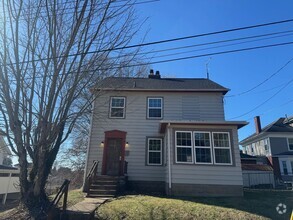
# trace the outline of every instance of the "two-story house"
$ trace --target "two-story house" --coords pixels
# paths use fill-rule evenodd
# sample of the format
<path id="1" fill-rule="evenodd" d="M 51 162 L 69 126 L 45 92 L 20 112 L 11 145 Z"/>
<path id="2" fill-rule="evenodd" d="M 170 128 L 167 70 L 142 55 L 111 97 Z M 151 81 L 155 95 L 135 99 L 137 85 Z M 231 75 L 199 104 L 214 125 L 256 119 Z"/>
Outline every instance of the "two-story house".
<path id="1" fill-rule="evenodd" d="M 260 117 L 256 115 L 255 120 L 255 124 L 256 132 L 243 140 L 240 143 L 242 146 L 244 152 L 250 155 L 257 156 L 267 156 L 274 170 L 274 173 L 276 177 L 284 181 L 293 182 L 293 118 L 280 118 L 272 123 L 262 128 L 261 127 Z"/>
<path id="2" fill-rule="evenodd" d="M 149 191 L 153 192 L 158 191 L 171 195 L 192 196 L 241 196 L 243 184 L 238 143 L 238 129 L 248 123 L 241 121 L 225 121 L 223 99 L 228 89 L 208 79 L 192 78 L 161 78 L 160 73 L 151 71 L 149 78 L 132 78 L 112 77 L 106 78 L 98 84 L 94 91 L 98 96 L 95 101 L 94 105 L 91 125 L 90 138 L 87 155 L 86 170 L 87 176 L 92 171 L 94 161 L 99 161 L 97 178 L 104 179 L 105 176 L 123 176 L 127 168 L 127 185 L 132 189 L 145 192 Z M 94 189 L 102 193 L 97 183 Z"/>

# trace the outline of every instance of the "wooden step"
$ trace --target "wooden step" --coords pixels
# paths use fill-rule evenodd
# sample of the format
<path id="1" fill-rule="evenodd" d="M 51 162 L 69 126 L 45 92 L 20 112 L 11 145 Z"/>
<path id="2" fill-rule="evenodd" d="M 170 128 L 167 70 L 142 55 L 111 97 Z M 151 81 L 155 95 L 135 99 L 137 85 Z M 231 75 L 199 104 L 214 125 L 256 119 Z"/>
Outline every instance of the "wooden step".
<path id="1" fill-rule="evenodd" d="M 94 189 L 109 190 L 116 190 L 117 188 L 117 184 L 92 184 L 90 187 L 90 189 Z"/>
<path id="2" fill-rule="evenodd" d="M 115 196 L 116 192 L 116 189 L 112 190 L 108 190 L 98 189 L 90 189 L 89 195 L 90 194 L 102 194 L 100 195 L 111 194 L 111 195 L 114 194 Z"/>

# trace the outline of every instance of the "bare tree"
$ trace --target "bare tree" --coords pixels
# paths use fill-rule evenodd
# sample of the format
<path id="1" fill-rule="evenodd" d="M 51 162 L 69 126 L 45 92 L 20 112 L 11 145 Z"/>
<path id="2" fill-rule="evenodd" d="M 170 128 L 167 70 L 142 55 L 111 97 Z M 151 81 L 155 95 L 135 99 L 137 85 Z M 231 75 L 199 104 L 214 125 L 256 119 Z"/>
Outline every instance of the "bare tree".
<path id="1" fill-rule="evenodd" d="M 92 98 L 85 97 L 88 88 L 92 87 L 96 81 L 110 74 L 119 74 L 119 68 L 137 61 L 136 50 L 115 50 L 125 47 L 131 40 L 139 28 L 131 0 L 117 3 L 113 0 L 10 0 L 1 2 L 0 15 L 0 103 L 1 120 L 4 126 L 3 131 L 14 154 L 18 155 L 20 167 L 20 181 L 21 201 L 30 211 L 32 216 L 37 216 L 36 210 L 46 209 L 48 202 L 44 187 L 51 169 L 61 145 L 68 138 L 77 120 L 81 117 L 91 104 Z M 32 161 L 32 169 L 28 171 L 28 161 Z"/>

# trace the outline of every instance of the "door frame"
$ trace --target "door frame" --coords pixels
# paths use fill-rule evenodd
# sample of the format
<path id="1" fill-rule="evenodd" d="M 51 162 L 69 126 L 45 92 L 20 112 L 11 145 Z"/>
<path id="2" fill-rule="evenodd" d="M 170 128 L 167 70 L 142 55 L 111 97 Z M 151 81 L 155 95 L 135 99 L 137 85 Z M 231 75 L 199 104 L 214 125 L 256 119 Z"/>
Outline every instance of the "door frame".
<path id="1" fill-rule="evenodd" d="M 107 169 L 107 159 L 108 161 L 107 154 L 109 149 L 108 144 L 108 140 L 114 138 L 118 138 L 122 140 L 121 142 L 122 146 L 121 153 L 121 160 L 119 166 L 119 176 L 123 176 L 124 174 L 124 169 L 125 154 L 126 136 L 127 132 L 122 131 L 118 130 L 112 130 L 110 131 L 105 131 L 104 146 L 103 152 L 102 171 L 102 175 L 106 175 Z"/>

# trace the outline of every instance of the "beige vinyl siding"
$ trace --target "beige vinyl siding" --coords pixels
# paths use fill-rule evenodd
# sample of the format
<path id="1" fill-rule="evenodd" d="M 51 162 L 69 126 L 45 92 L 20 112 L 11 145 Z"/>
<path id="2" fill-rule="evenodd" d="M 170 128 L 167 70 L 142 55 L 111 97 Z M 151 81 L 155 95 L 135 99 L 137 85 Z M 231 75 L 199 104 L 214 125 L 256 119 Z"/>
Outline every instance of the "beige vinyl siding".
<path id="1" fill-rule="evenodd" d="M 147 97 L 163 97 L 163 120 L 193 120 L 199 117 L 199 120 L 215 120 L 219 121 L 224 120 L 224 112 L 221 93 L 178 93 L 162 92 L 158 93 L 152 92 L 119 92 L 108 92 L 97 98 L 95 105 L 91 135 L 89 146 L 87 165 L 87 173 L 90 168 L 94 160 L 100 161 L 99 168 L 101 172 L 103 152 L 103 147 L 101 147 L 101 142 L 104 141 L 104 132 L 111 130 L 119 130 L 127 132 L 126 141 L 130 144 L 126 149 L 130 153 L 125 159 L 128 163 L 128 172 L 129 180 L 166 181 L 167 168 L 165 164 L 167 152 L 165 146 L 163 153 L 163 166 L 146 166 L 146 137 L 164 137 L 159 132 L 159 124 L 160 120 L 147 119 Z M 111 96 L 121 96 L 126 97 L 126 110 L 125 119 L 111 119 L 108 117 L 109 113 L 109 102 Z M 182 111 L 184 105 L 192 111 Z M 164 139 L 163 147 L 167 141 Z"/>
<path id="2" fill-rule="evenodd" d="M 210 130 L 215 131 L 225 131 L 229 130 L 232 131 L 232 137 L 233 143 L 231 143 L 232 149 L 232 157 L 233 165 L 210 165 L 188 164 L 176 164 L 174 154 L 175 148 L 171 151 L 172 165 L 171 167 L 172 171 L 172 183 L 195 184 L 203 184 L 226 185 L 241 185 L 243 184 L 238 143 L 237 127 L 229 126 L 224 127 L 220 126 L 184 126 L 186 127 L 179 126 L 173 126 L 171 134 L 172 134 L 172 142 L 171 146 L 174 146 L 175 136 L 175 130 L 182 131 L 191 131 L 189 130 L 198 131 L 202 130 L 206 131 Z"/>

